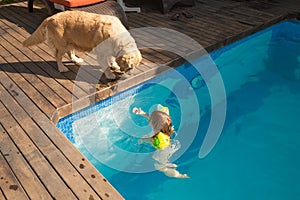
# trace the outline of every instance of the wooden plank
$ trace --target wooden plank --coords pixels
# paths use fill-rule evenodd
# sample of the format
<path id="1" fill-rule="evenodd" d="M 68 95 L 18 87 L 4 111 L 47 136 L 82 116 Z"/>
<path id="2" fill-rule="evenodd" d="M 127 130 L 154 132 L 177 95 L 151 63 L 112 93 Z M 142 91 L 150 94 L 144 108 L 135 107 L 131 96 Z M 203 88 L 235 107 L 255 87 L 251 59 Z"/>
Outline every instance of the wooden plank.
<path id="1" fill-rule="evenodd" d="M 252 18 L 256 21 L 258 17 L 259 19 L 257 20 L 264 19 L 272 19 L 274 16 L 274 14 L 269 13 L 258 10 L 256 10 L 252 8 L 246 4 L 239 2 L 228 4 L 220 4 L 220 1 L 210 0 L 210 7 L 215 9 L 218 8 L 218 10 L 237 11 L 239 11 L 239 15 L 240 14 L 251 17 Z M 217 7 L 216 4 L 219 4 Z"/>
<path id="2" fill-rule="evenodd" d="M 48 11 L 45 7 L 45 5 L 41 2 L 34 2 L 33 7 L 34 10 L 32 14 L 33 14 L 38 11 L 39 13 L 43 13 L 46 17 L 47 16 L 49 15 Z M 21 2 L 17 3 L 18 6 L 21 6 L 26 8 L 26 10 L 28 10 L 27 8 L 28 2 L 26 1 Z M 30 14 L 29 12 L 28 14 Z"/>
<path id="3" fill-rule="evenodd" d="M 214 32 L 209 32 L 209 34 L 205 34 L 206 30 L 210 27 L 206 27 L 206 29 L 199 30 L 199 26 L 202 24 L 198 22 L 199 18 L 195 15 L 193 18 L 189 19 L 182 18 L 178 21 L 174 21 L 170 20 L 171 16 L 166 20 L 162 21 L 160 20 L 161 16 L 157 14 L 154 14 L 152 18 L 150 19 L 154 21 L 153 23 L 159 24 L 162 27 L 166 27 L 177 31 L 194 38 L 195 39 L 201 37 L 201 40 L 196 40 L 199 42 L 205 43 L 205 41 L 209 41 L 212 42 L 212 38 L 214 40 L 213 36 L 211 36 L 215 34 L 215 30 Z M 149 19 L 149 18 L 146 14 L 145 16 L 145 20 Z M 175 35 L 172 35 L 173 40 Z M 207 44 L 202 44 L 205 45 Z"/>
<path id="4" fill-rule="evenodd" d="M 29 199 L 27 195 L 18 181 L 14 174 L 11 170 L 2 153 L 0 151 L 0 189 L 1 187 L 0 195 L 0 199 L 5 199 L 5 196 L 8 199 L 16 199 L 20 200 L 25 199 Z M 3 132 L 5 132 L 3 128 L 0 125 L 0 134 L 6 134 Z"/>
<path id="5" fill-rule="evenodd" d="M 244 7 L 240 7 L 239 10 L 243 12 L 247 12 L 249 15 L 259 17 L 265 19 L 272 19 L 277 16 L 275 15 L 267 12 L 259 11 L 261 10 L 257 10 L 250 8 Z"/>
<path id="6" fill-rule="evenodd" d="M 6 38 L 2 39 L 2 44 L 3 46 L 0 47 L 2 51 L 6 53 L 6 59 L 10 59 L 7 61 L 12 63 L 15 62 L 17 63 L 23 61 L 23 65 L 19 65 L 17 68 L 13 68 L 16 70 L 23 73 L 25 78 L 42 93 L 46 96 L 49 96 L 49 99 L 55 107 L 63 106 L 66 102 L 60 97 L 51 89 L 47 86 L 45 82 L 51 82 L 51 79 L 47 81 L 45 77 L 40 78 L 36 78 L 36 76 L 32 73 L 33 69 L 39 69 L 34 64 L 30 62 L 30 60 L 25 57 L 21 52 L 9 43 L 8 40 L 13 41 L 14 41 L 7 33 Z M 13 55 L 8 56 L 9 52 L 13 52 L 14 55 Z M 2 47 L 5 46 L 6 50 Z M 17 57 L 13 59 L 13 56 Z M 42 77 L 45 74 L 41 74 Z M 44 78 L 44 82 L 42 81 Z M 31 71 L 28 70 L 31 69 Z M 58 88 L 61 89 L 63 88 Z"/>
<path id="7" fill-rule="evenodd" d="M 25 159 L 17 148 L 11 140 L 7 134 L 1 126 L 0 135 L 1 146 L 1 150 L 2 154 L 6 157 L 6 162 L 9 163 L 10 167 L 13 171 L 15 176 L 18 177 L 18 180 L 22 186 L 20 189 L 23 188 L 28 196 L 33 199 L 52 199 L 52 198 L 39 180 L 38 176 L 34 172 L 28 164 Z M 4 115 L 10 115 L 6 110 L 0 101 L 1 119 L 1 124 L 6 123 L 3 121 Z M 11 130 L 15 127 L 7 127 Z M 17 198 L 7 198 L 10 199 L 19 199 Z M 2 111 L 6 111 L 3 114 Z M 5 196 L 6 194 L 5 190 L 4 192 Z"/>
<path id="8" fill-rule="evenodd" d="M 230 33 L 233 34 L 242 31 L 246 29 L 251 28 L 251 26 L 239 23 L 233 18 L 225 15 L 216 13 L 217 14 L 212 15 L 212 16 L 205 13 L 203 13 L 199 11 L 196 12 L 200 12 L 201 16 L 197 21 L 194 25 L 204 33 L 209 34 L 205 37 L 210 37 L 215 40 L 219 40 L 227 36 L 229 32 Z M 198 26 L 196 23 L 199 23 Z"/>
<path id="9" fill-rule="evenodd" d="M 222 21 L 222 19 L 227 19 L 224 21 L 231 21 L 233 26 L 236 22 L 240 23 L 234 28 L 242 27 L 244 25 L 253 27 L 257 25 L 261 22 L 266 20 L 268 19 L 259 18 L 255 16 L 247 15 L 246 13 L 237 11 L 239 8 L 240 10 L 240 6 L 229 9 L 215 8 L 211 6 L 203 6 L 202 10 L 203 9 L 208 10 L 205 12 L 197 11 L 202 13 L 200 14 L 209 17 L 213 17 L 207 14 L 210 12 L 213 13 L 213 16 L 218 17 L 216 21 Z"/>
<path id="10" fill-rule="evenodd" d="M 173 42 L 176 38 L 176 36 L 172 37 L 169 34 L 167 38 L 165 31 L 161 30 L 160 33 L 158 33 L 151 29 L 144 29 L 138 32 L 143 36 L 139 36 L 142 38 L 137 41 L 143 46 L 151 46 L 155 47 L 155 45 L 164 47 L 169 50 L 173 53 L 176 52 L 176 53 L 180 52 L 185 55 L 185 51 L 187 52 L 190 50 L 185 47 L 185 44 L 180 43 L 180 40 L 175 43 Z M 142 49 L 143 56 L 149 60 L 149 61 L 154 62 L 157 64 L 165 64 L 169 62 L 173 59 L 177 57 L 178 59 L 178 55 L 174 56 L 171 58 L 168 56 L 164 56 L 160 54 L 159 55 L 160 50 L 145 48 L 147 49 Z M 153 41 L 157 42 L 155 43 L 157 44 L 153 44 Z"/>
<path id="11" fill-rule="evenodd" d="M 28 12 L 27 7 L 25 4 L 19 3 L 15 6 L 8 6 L 3 9 L 3 19 L 6 19 L 14 24 L 18 24 L 20 27 L 24 27 L 25 29 L 31 33 L 41 24 L 43 20 L 49 16 L 49 15 L 45 13 L 40 10 L 36 12 L 30 13 Z"/>
<path id="12" fill-rule="evenodd" d="M 17 66 L 16 68 L 14 64 L 11 65 L 14 69 L 17 72 L 23 75 L 24 79 L 25 79 L 43 95 L 54 107 L 55 108 L 60 107 L 66 104 L 66 101 L 62 100 L 64 99 L 58 95 L 44 82 L 35 74 L 30 71 L 29 69 L 38 69 L 38 67 L 33 63 L 23 54 L 9 43 L 8 40 L 12 41 L 12 38 L 6 36 L 5 40 L 2 40 L 2 47 L 4 46 L 7 51 L 10 52 L 14 52 L 12 56 L 6 58 L 6 61 L 10 63 L 23 63 Z"/>
<path id="13" fill-rule="evenodd" d="M 168 31 L 160 31 L 160 33 L 155 32 L 154 30 L 150 30 L 150 34 L 152 34 L 157 38 L 159 42 L 166 44 L 167 44 L 172 53 L 176 53 L 178 55 L 186 55 L 195 51 L 195 47 L 194 43 L 191 43 L 191 41 L 188 41 L 179 34 L 183 34 L 180 32 L 180 30 L 178 36 L 176 32 L 173 33 Z M 189 37 L 188 35 L 185 37 Z M 172 34 L 172 36 L 169 35 Z M 172 46 L 169 45 L 172 44 Z"/>
<path id="14" fill-rule="evenodd" d="M 6 197 L 5 197 L 2 189 L 0 185 L 0 200 L 7 200 Z"/>
<path id="15" fill-rule="evenodd" d="M 47 157 L 43 156 L 38 147 L 32 142 L 31 138 L 27 136 L 32 134 L 30 133 L 27 135 L 23 130 L 24 126 L 28 126 L 27 122 L 27 118 L 31 118 L 23 112 L 22 112 L 14 100 L 11 99 L 6 91 L 3 90 L 1 100 L 5 106 L 16 109 L 13 113 L 11 108 L 10 111 L 14 116 L 18 111 L 19 117 L 23 120 L 17 122 L 8 112 L 4 107 L 1 108 L 1 112 L 5 117 L 2 118 L 1 121 L 3 125 L 8 131 L 7 131 L 10 137 L 18 147 L 20 151 L 24 156 L 31 167 L 37 175 L 42 183 L 46 188 L 46 190 L 50 192 L 51 196 L 57 199 L 76 199 L 75 195 L 71 192 L 66 184 L 62 181 L 60 177 L 52 167 L 52 163 L 48 163 Z M 0 89 L 3 89 L 1 85 L 0 84 Z M 10 100 L 10 104 L 8 105 L 9 100 Z M 42 141 L 42 135 L 40 139 Z"/>
<path id="16" fill-rule="evenodd" d="M 19 94 L 14 97 L 18 103 L 35 122 L 28 118 L 26 118 L 27 127 L 23 127 L 27 133 L 37 135 L 32 137 L 36 145 L 40 147 L 41 152 L 45 155 L 59 174 L 63 177 L 65 181 L 76 195 L 83 197 L 80 199 L 88 199 L 86 195 L 90 191 L 88 186 L 83 182 L 81 174 L 93 189 L 95 191 L 104 199 L 115 199 L 113 200 L 123 199 L 121 196 L 110 184 L 90 163 L 52 123 L 49 120 L 45 114 L 41 112 L 27 96 L 11 81 L 7 78 L 1 76 L 0 81 L 7 91 L 11 87 L 13 87 L 15 92 Z M 50 148 L 53 145 L 45 144 L 41 144 L 45 135 L 51 140 L 60 151 L 60 152 L 64 154 L 72 164 L 72 166 L 78 171 L 74 171 L 66 159 L 62 157 L 56 149 Z M 18 117 L 19 114 L 15 116 L 18 121 L 22 121 L 23 119 Z M 41 128 L 44 133 L 41 132 L 40 128 Z M 91 195 L 95 198 L 97 196 Z"/>
<path id="17" fill-rule="evenodd" d="M 165 27 L 172 29 L 189 36 L 195 39 L 204 46 L 205 46 L 214 41 L 216 39 L 212 36 L 216 33 L 212 32 L 208 33 L 210 34 L 205 34 L 208 27 L 205 27 L 206 29 L 199 30 L 199 26 L 202 23 L 198 23 L 199 18 L 195 15 L 193 19 L 188 19 L 182 18 L 182 19 L 178 21 L 173 22 L 175 21 L 170 20 L 171 16 L 166 20 L 162 22 L 161 22 L 160 26 Z M 151 18 L 154 22 L 155 24 L 155 20 L 159 21 L 160 16 L 158 15 L 152 15 L 155 17 Z M 174 39 L 176 35 L 171 35 L 173 36 L 169 39 Z M 146 15 L 144 20 L 147 20 L 148 16 Z M 178 42 L 178 40 L 174 40 L 171 42 Z M 193 22 L 197 22 L 197 24 L 193 24 Z M 180 42 L 181 41 L 180 37 L 178 37 Z M 188 48 L 190 46 L 186 45 L 187 49 Z"/>
<path id="18" fill-rule="evenodd" d="M 169 46 L 170 47 L 175 47 L 174 52 L 179 51 L 185 54 L 191 51 L 191 45 L 187 43 L 188 42 L 183 40 L 179 35 L 177 35 L 175 31 L 171 36 L 169 32 L 162 30 L 158 32 L 155 31 L 150 29 L 148 30 L 144 30 L 148 32 L 147 36 L 149 36 L 153 35 L 150 39 L 150 41 L 146 41 L 149 43 L 155 41 L 157 41 L 157 43 L 162 43 Z M 184 34 L 186 32 L 181 32 L 181 29 L 172 29 L 174 30 Z M 140 20 L 146 20 L 146 18 L 144 19 L 137 19 Z M 144 41 L 148 39 L 144 37 Z M 207 44 L 209 43 L 205 43 L 205 45 Z M 203 41 L 202 44 L 203 46 Z"/>
<path id="19" fill-rule="evenodd" d="M 49 85 L 51 85 L 51 87 L 61 98 L 62 96 L 64 100 L 68 102 L 71 102 L 72 98 L 72 94 L 71 93 L 73 84 L 72 84 L 71 80 L 66 82 L 71 83 L 69 86 L 70 90 L 60 83 L 57 79 L 53 78 L 50 73 L 46 73 L 45 71 L 51 71 L 51 70 L 48 69 L 50 68 L 54 69 L 46 62 L 39 57 L 34 53 L 31 53 L 30 49 L 26 48 L 18 48 L 21 46 L 21 42 L 25 39 L 22 34 L 22 30 L 16 30 L 11 27 L 10 28 L 5 30 L 7 33 L 16 39 L 16 41 L 12 40 L 14 41 L 14 46 L 20 50 L 24 54 L 30 57 L 30 60 L 38 66 L 39 67 L 32 67 L 28 68 L 32 73 L 37 74 L 37 75 L 41 80 Z M 3 27 L 4 25 L 2 21 L 0 21 L 0 27 Z M 55 75 L 60 74 L 60 73 L 55 70 L 51 72 L 57 72 Z M 47 69 L 44 67 L 42 67 L 46 65 Z M 42 68 L 45 68 L 43 72 Z"/>
<path id="20" fill-rule="evenodd" d="M 157 53 L 155 54 L 161 54 L 169 60 L 177 59 L 178 57 L 179 56 L 175 54 L 166 50 L 167 49 L 173 49 L 171 48 L 176 46 L 176 45 L 165 40 L 156 40 L 158 41 L 154 44 L 149 41 L 149 38 L 145 37 L 144 32 L 143 30 L 139 30 L 135 29 L 134 32 L 133 36 L 134 36 L 139 48 L 141 48 L 142 53 L 145 47 L 154 47 L 151 49 Z M 151 41 L 153 40 L 152 38 Z"/>
<path id="21" fill-rule="evenodd" d="M 12 69 L 11 63 L 13 63 L 14 67 L 19 68 L 17 67 L 21 67 L 22 63 L 16 62 L 15 58 L 9 57 L 6 58 L 10 64 L 7 64 L 5 60 L 3 60 L 0 56 L 0 63 L 4 63 L 2 64 L 1 65 L 1 71 L 5 71 L 7 74 L 9 76 L 19 85 L 26 94 L 32 98 L 32 99 L 38 106 L 48 117 L 50 119 L 55 108 L 45 97 L 28 82 L 24 78 L 22 75 L 17 73 L 13 67 Z M 1 50 L 1 44 L 0 46 L 0 52 Z"/>
<path id="22" fill-rule="evenodd" d="M 198 15 L 200 16 L 200 24 L 204 23 L 202 22 L 210 23 L 210 20 L 214 21 L 212 22 L 214 23 L 209 26 L 215 28 L 224 30 L 225 29 L 229 29 L 233 31 L 238 30 L 244 30 L 250 27 L 249 26 L 249 25 L 238 23 L 237 18 L 229 12 L 230 13 L 225 12 L 224 14 L 223 9 L 218 9 L 211 6 L 203 5 L 205 6 L 202 6 L 198 9 L 194 9 L 194 12 Z"/>
<path id="23" fill-rule="evenodd" d="M 100 199 L 97 195 L 84 180 L 82 176 L 78 172 L 69 162 L 64 156 L 56 147 L 52 142 L 42 131 L 39 127 L 32 119 L 35 115 L 29 116 L 18 104 L 11 100 L 12 97 L 9 97 L 8 93 L 3 89 L 5 88 L 0 88 L 2 92 L 0 99 L 10 112 L 21 125 L 22 123 L 22 128 L 27 134 L 35 145 L 39 147 L 39 149 L 45 158 L 50 162 L 52 166 L 59 175 L 70 188 L 79 199 L 87 199 L 91 196 L 95 199 Z M 46 173 L 50 170 L 45 170 L 42 167 L 39 175 L 43 174 L 45 178 L 50 175 Z M 10 85 L 13 83 L 5 77 L 1 76 L 1 82 L 4 81 Z M 14 84 L 11 88 L 18 93 L 20 92 Z M 6 120 L 7 124 L 9 122 L 11 127 L 15 122 Z M 34 162 L 39 164 L 39 159 L 35 159 Z M 51 186 L 51 182 L 47 182 L 47 186 Z M 54 183 L 53 187 L 58 189 L 61 187 L 57 187 Z M 54 126 L 48 119 L 47 122 Z M 66 188 L 62 190 L 66 192 L 68 191 Z M 22 95 L 18 95 L 18 97 L 22 98 Z M 65 194 L 66 196 L 70 196 L 72 200 L 72 196 Z M 19 138 L 14 138 L 15 141 Z M 58 194 L 54 193 L 57 195 L 62 195 Z"/>

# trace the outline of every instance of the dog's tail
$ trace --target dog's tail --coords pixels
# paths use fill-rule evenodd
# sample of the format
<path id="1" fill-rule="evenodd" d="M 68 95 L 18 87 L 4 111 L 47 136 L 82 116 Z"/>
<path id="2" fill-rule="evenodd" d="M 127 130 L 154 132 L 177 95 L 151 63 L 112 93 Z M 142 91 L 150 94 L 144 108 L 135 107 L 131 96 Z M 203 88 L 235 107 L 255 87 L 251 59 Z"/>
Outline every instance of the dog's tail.
<path id="1" fill-rule="evenodd" d="M 27 47 L 41 43 L 45 41 L 47 37 L 46 34 L 48 22 L 49 20 L 47 19 L 45 20 L 44 20 L 40 26 L 34 31 L 34 33 L 23 42 L 23 46 Z"/>

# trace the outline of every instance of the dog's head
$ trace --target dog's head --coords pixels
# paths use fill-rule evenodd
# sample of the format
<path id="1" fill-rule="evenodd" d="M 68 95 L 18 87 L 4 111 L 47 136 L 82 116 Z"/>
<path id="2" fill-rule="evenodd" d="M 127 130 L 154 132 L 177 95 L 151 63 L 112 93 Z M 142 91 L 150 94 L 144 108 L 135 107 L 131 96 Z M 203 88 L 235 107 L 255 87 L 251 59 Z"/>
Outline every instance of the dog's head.
<path id="1" fill-rule="evenodd" d="M 153 111 L 151 115 L 149 120 L 149 124 L 150 124 L 154 132 L 162 132 L 168 135 L 170 135 L 174 133 L 174 128 L 172 124 L 172 120 L 170 116 L 164 112 L 156 110 L 154 111 Z"/>
<path id="2" fill-rule="evenodd" d="M 120 71 L 124 72 L 128 72 L 128 71 L 133 69 L 137 67 L 140 63 L 142 59 L 142 56 L 139 50 L 136 50 L 129 53 L 127 53 L 117 58 L 116 61 L 119 67 L 120 67 Z"/>

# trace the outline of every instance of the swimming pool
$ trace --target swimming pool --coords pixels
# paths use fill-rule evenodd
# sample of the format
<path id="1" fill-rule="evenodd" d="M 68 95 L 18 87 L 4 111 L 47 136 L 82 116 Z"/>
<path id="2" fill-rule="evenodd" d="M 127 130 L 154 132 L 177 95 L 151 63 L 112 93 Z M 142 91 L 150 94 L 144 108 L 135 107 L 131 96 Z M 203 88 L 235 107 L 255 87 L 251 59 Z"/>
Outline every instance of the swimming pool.
<path id="1" fill-rule="evenodd" d="M 210 54 L 218 68 L 224 83 L 227 99 L 226 119 L 222 133 L 217 143 L 209 154 L 203 158 L 199 159 L 199 151 L 211 120 L 211 97 L 207 85 L 193 65 L 185 64 L 174 70 L 164 73 L 153 79 L 119 94 L 100 102 L 93 106 L 61 119 L 57 126 L 112 184 L 126 199 L 148 200 L 153 199 L 217 199 L 270 199 L 274 200 L 293 199 L 300 195 L 300 126 L 300 23 L 296 21 L 285 21 L 223 48 Z M 145 157 L 126 157 L 128 152 L 132 155 L 140 154 L 145 155 L 153 150 L 150 146 L 137 144 L 138 138 L 151 131 L 146 120 L 131 113 L 132 107 L 141 107 L 145 110 L 149 110 L 151 106 L 159 103 L 169 107 L 175 130 L 179 133 L 176 137 L 186 149 L 177 152 L 172 161 L 178 165 L 179 170 L 190 175 L 191 179 L 178 179 L 170 178 L 159 172 L 146 167 L 145 172 L 134 173 L 144 165 Z M 195 61 L 203 66 L 202 59 Z M 197 135 L 189 136 L 195 129 Z M 195 85 L 187 84 L 186 81 Z"/>

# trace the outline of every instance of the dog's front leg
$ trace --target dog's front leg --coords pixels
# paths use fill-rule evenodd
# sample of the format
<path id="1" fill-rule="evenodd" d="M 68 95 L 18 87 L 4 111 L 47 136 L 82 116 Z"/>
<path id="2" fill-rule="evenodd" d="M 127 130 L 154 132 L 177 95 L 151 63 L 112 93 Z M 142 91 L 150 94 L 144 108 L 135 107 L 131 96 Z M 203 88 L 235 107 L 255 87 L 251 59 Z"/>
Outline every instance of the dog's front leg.
<path id="1" fill-rule="evenodd" d="M 105 75 L 107 79 L 112 79 L 110 80 L 116 79 L 116 75 L 110 70 L 119 71 L 120 71 L 120 68 L 116 61 L 116 58 L 113 56 L 108 56 L 106 60 L 108 67 L 107 66 L 104 72 Z"/>
<path id="2" fill-rule="evenodd" d="M 115 74 L 111 71 L 111 63 L 116 61 L 115 61 L 113 56 L 110 56 L 113 54 L 109 51 L 107 51 L 107 47 L 103 48 L 105 47 L 103 45 L 99 45 L 94 49 L 95 53 L 97 56 L 97 61 L 99 65 L 100 66 L 101 66 L 104 71 L 104 73 L 107 79 L 112 80 L 116 79 L 117 78 Z M 114 63 L 112 64 L 115 65 Z"/>
<path id="3" fill-rule="evenodd" d="M 70 58 L 74 63 L 79 64 L 83 62 L 84 60 L 83 59 L 76 56 L 75 52 L 76 51 L 72 49 L 72 50 L 69 51 L 68 54 Z"/>
<path id="4" fill-rule="evenodd" d="M 110 56 L 107 58 L 107 62 L 110 68 L 114 70 L 120 70 L 120 66 L 117 64 L 116 59 L 114 56 Z"/>

